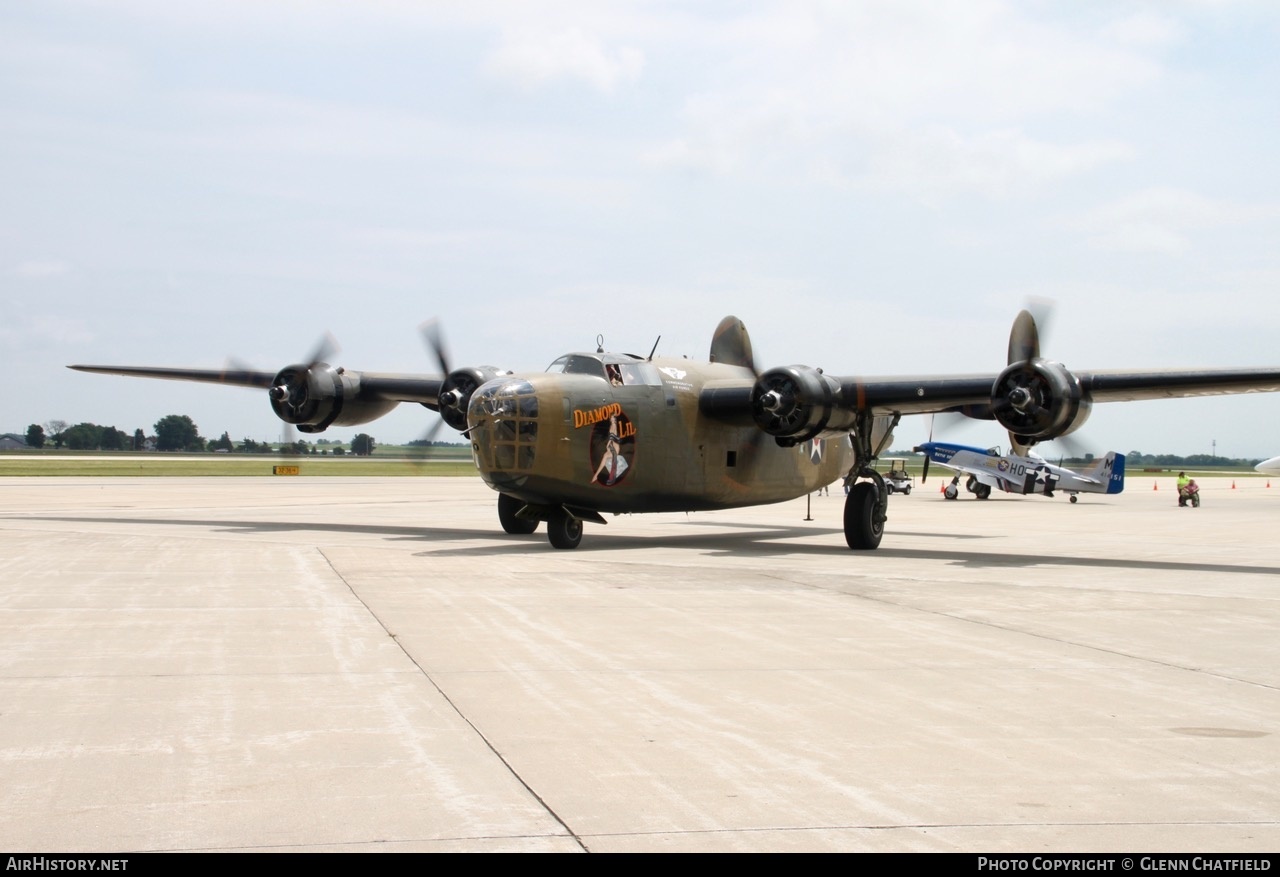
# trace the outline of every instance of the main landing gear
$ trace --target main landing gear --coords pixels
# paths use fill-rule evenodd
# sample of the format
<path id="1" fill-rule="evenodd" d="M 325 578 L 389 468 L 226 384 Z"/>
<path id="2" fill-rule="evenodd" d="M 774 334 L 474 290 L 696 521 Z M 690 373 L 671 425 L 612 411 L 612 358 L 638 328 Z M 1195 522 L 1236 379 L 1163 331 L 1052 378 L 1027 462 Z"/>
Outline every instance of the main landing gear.
<path id="1" fill-rule="evenodd" d="M 846 499 L 843 524 L 847 543 L 851 550 L 871 550 L 877 548 L 881 541 L 887 516 L 880 512 L 880 498 L 883 489 L 874 482 L 864 481 L 853 485 Z"/>
<path id="2" fill-rule="evenodd" d="M 978 500 L 987 500 L 991 494 L 991 487 L 978 481 L 975 477 L 971 476 L 967 479 L 965 487 L 968 492 L 973 493 Z M 958 474 L 944 489 L 943 493 L 945 500 L 957 500 L 959 493 L 959 482 L 960 478 Z"/>
<path id="3" fill-rule="evenodd" d="M 882 475 L 872 466 L 878 450 L 872 448 L 872 437 L 875 418 L 868 413 L 859 415 L 855 428 L 850 434 L 854 455 L 854 462 L 847 477 L 851 481 L 857 478 L 867 479 L 853 484 L 846 498 L 843 523 L 847 546 L 853 550 L 873 550 L 879 547 L 887 518 L 888 490 Z M 895 414 L 880 444 L 887 445 L 899 419 Z"/>
<path id="4" fill-rule="evenodd" d="M 966 482 L 966 486 L 967 490 L 975 495 L 978 500 L 985 500 L 989 498 L 991 493 L 991 489 L 989 485 L 979 482 L 976 477 L 970 476 Z"/>

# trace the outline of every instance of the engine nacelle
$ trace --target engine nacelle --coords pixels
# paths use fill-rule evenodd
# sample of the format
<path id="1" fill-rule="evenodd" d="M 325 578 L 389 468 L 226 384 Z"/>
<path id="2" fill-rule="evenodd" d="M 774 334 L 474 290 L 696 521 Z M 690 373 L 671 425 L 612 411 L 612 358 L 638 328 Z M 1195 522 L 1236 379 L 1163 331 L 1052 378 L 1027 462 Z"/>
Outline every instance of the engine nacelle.
<path id="1" fill-rule="evenodd" d="M 1060 363 L 1037 358 L 1012 364 L 998 376 L 992 388 L 991 409 L 993 415 L 1021 444 L 1028 445 L 1065 436 L 1080 428 L 1088 418 L 1092 405 L 1078 378 Z"/>
<path id="2" fill-rule="evenodd" d="M 360 399 L 360 373 L 349 373 L 324 363 L 289 365 L 277 374 L 269 391 L 270 402 L 274 412 L 281 420 L 294 425 L 303 433 L 320 433 L 332 425 L 351 426 L 367 423 L 390 411 L 396 405 L 395 401 Z"/>
<path id="3" fill-rule="evenodd" d="M 851 415 L 837 404 L 841 396 L 839 383 L 811 366 L 794 365 L 769 370 L 759 377 L 751 392 L 752 416 L 759 428 L 778 438 L 778 443 L 785 446 L 798 444 L 816 437 L 825 432 L 847 430 L 852 426 Z"/>
<path id="4" fill-rule="evenodd" d="M 449 373 L 441 386 L 437 406 L 441 416 L 449 426 L 459 431 L 464 431 L 468 428 L 467 412 L 472 394 L 482 385 L 496 377 L 507 375 L 511 372 L 492 366 L 458 368 Z"/>

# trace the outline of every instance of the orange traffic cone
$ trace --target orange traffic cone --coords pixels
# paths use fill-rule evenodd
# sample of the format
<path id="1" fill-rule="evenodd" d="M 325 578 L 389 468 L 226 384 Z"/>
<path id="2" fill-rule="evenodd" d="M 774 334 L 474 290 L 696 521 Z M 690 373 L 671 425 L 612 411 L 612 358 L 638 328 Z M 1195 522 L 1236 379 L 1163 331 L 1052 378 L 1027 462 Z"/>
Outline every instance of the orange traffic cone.
<path id="1" fill-rule="evenodd" d="M 1157 491 L 1158 489 L 1158 482 L 1153 481 L 1153 491 Z"/>
<path id="2" fill-rule="evenodd" d="M 945 493 L 945 483 L 941 483 L 940 486 L 940 493 L 946 494 Z"/>
<path id="3" fill-rule="evenodd" d="M 1231 489 L 1236 489 L 1236 484 L 1234 480 L 1233 480 L 1232 484 Z"/>

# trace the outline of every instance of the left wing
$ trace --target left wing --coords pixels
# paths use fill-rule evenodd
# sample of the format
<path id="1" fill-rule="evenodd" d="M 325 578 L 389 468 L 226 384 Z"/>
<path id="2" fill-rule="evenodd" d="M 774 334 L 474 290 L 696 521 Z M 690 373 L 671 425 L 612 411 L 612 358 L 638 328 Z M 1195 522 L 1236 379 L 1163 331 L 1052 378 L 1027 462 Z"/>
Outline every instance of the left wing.
<path id="1" fill-rule="evenodd" d="M 447 382 L 454 377 L 350 371 L 323 363 L 305 363 L 286 367 L 277 373 L 242 369 L 194 369 L 85 365 L 73 365 L 68 368 L 84 372 L 229 385 L 268 390 L 271 405 L 280 419 L 296 425 L 301 432 L 320 432 L 332 425 L 352 426 L 367 423 L 385 414 L 401 402 L 416 402 L 434 410 L 441 410 L 442 396 L 445 407 L 457 403 Z"/>

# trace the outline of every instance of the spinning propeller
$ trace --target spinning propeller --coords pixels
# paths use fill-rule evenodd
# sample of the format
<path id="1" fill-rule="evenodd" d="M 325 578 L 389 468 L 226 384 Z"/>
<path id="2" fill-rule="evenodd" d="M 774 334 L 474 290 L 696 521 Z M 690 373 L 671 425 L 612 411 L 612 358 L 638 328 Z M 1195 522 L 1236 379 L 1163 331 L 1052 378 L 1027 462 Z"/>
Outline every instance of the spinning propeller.
<path id="1" fill-rule="evenodd" d="M 450 357 L 438 319 L 431 319 L 419 327 L 425 345 L 440 367 L 443 378 L 438 394 L 435 406 L 441 417 L 427 432 L 421 440 L 428 445 L 434 440 L 442 424 L 446 424 L 465 435 L 468 429 L 467 412 L 472 395 L 481 386 L 494 378 L 511 373 L 493 366 L 451 368 Z"/>
<path id="2" fill-rule="evenodd" d="M 275 377 L 268 392 L 273 409 L 285 423 L 289 442 L 293 441 L 292 435 L 294 424 L 300 424 L 313 413 L 312 372 L 318 366 L 328 366 L 327 360 L 337 353 L 339 348 L 336 340 L 331 333 L 326 332 L 318 341 L 304 362 L 284 368 Z"/>

